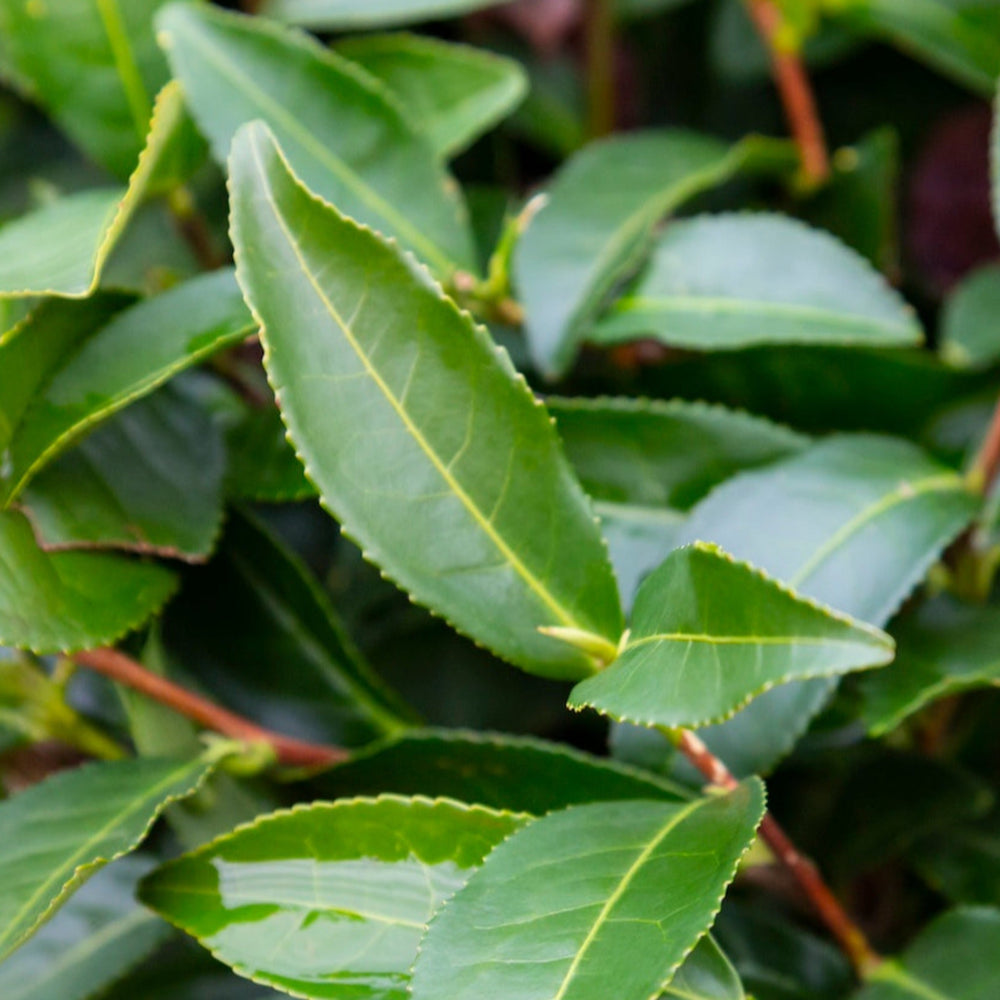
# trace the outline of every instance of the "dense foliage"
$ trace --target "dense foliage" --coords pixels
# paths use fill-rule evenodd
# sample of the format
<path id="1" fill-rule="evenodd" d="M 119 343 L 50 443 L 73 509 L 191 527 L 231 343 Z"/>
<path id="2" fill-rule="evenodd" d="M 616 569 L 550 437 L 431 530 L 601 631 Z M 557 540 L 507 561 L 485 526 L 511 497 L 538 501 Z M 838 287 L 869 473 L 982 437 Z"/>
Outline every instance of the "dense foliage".
<path id="1" fill-rule="evenodd" d="M 288 994 L 321 1000 L 992 1000 L 1000 995 L 1000 602 L 993 579 L 1000 564 L 1000 251 L 990 213 L 989 105 L 1000 70 L 1000 5 L 989 0 L 295 0 L 223 5 L 172 0 L 0 0 L 0 973 L 3 1000 L 239 1000 Z"/>

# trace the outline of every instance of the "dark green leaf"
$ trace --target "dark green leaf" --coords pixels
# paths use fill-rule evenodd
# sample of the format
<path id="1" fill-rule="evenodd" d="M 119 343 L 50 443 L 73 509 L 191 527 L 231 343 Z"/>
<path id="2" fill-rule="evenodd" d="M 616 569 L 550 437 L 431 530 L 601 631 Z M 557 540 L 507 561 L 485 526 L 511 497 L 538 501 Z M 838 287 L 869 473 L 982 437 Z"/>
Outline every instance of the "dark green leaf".
<path id="1" fill-rule="evenodd" d="M 363 35 L 347 39 L 338 46 L 339 53 L 362 67 L 386 85 L 403 105 L 411 122 L 441 156 L 453 156 L 505 117 L 525 97 L 528 79 L 518 63 L 483 50 L 445 42 L 425 36 L 401 33 L 378 35 Z"/>
<path id="2" fill-rule="evenodd" d="M 801 597 L 746 563 L 739 563 L 713 545 L 697 543 L 677 550 L 640 586 L 626 643 L 611 666 L 575 686 L 568 702 L 571 708 L 591 707 L 616 719 L 654 727 L 699 727 L 729 718 L 762 692 L 791 681 L 830 676 L 885 664 L 893 658 L 893 643 L 889 636 Z"/>
<path id="3" fill-rule="evenodd" d="M 250 410 L 227 434 L 228 461 L 226 479 L 227 495 L 232 499 L 276 503 L 309 499 L 316 496 L 315 486 L 307 479 L 302 465 L 287 439 L 287 435 L 278 407 Z"/>
<path id="4" fill-rule="evenodd" d="M 266 0 L 263 10 L 268 16 L 322 30 L 354 30 L 396 24 L 404 24 L 457 16 L 467 12 L 497 4 L 503 0 Z"/>
<path id="5" fill-rule="evenodd" d="M 311 196 L 293 177 L 264 126 L 254 125 L 239 133 L 232 160 L 233 228 L 241 284 L 262 324 L 268 370 L 293 441 L 325 503 L 376 564 L 419 600 L 513 663 L 550 676 L 581 677 L 594 668 L 587 654 L 536 631 L 552 625 L 587 633 L 604 649 L 616 642 L 622 626 L 613 575 L 587 502 L 563 455 L 548 416 L 486 333 L 419 276 L 395 249 Z"/>
<path id="6" fill-rule="evenodd" d="M 730 793 L 679 804 L 638 801 L 575 806 L 535 821 L 496 848 L 483 865 L 434 917 L 415 964 L 412 985 L 413 1000 L 530 996 L 539 1000 L 655 997 L 710 925 L 742 854 L 751 842 L 764 809 L 762 785 L 754 779 Z"/>
<path id="7" fill-rule="evenodd" d="M 519 241 L 514 254 L 514 278 L 526 312 L 526 330 L 535 364 L 551 378 L 563 374 L 572 362 L 581 341 L 615 284 L 637 265 L 648 248 L 657 222 L 695 194 L 723 182 L 740 170 L 772 158 L 780 161 L 785 147 L 762 145 L 763 140 L 747 140 L 733 148 L 707 136 L 677 130 L 635 134 L 594 143 L 572 157 L 552 180 L 547 201 Z"/>
<path id="8" fill-rule="evenodd" d="M 957 367 L 978 369 L 990 367 L 1000 361 L 1000 335 L 998 331 L 997 316 L 1000 311 L 1000 265 L 990 264 L 975 271 L 961 282 L 947 298 L 943 312 L 940 351 L 944 360 Z"/>
<path id="9" fill-rule="evenodd" d="M 952 902 L 1000 905 L 1000 812 L 996 808 L 988 816 L 978 822 L 969 824 L 943 823 L 940 831 L 919 841 L 907 854 L 907 858 L 930 885 Z"/>
<path id="10" fill-rule="evenodd" d="M 680 1000 L 745 1000 L 745 994 L 739 976 L 731 963 L 711 935 L 705 935 L 698 943 L 672 978 L 664 993 L 664 997 Z"/>
<path id="11" fill-rule="evenodd" d="M 238 127 L 259 118 L 273 130 L 303 183 L 344 213 L 401 241 L 442 276 L 459 267 L 472 269 L 472 248 L 457 187 L 439 164 L 429 144 L 412 130 L 402 111 L 385 87 L 305 34 L 262 19 L 252 19 L 207 6 L 171 4 L 157 20 L 174 72 L 182 83 L 193 114 L 220 162 L 225 162 Z"/>
<path id="12" fill-rule="evenodd" d="M 912 309 L 867 262 L 829 235 L 781 215 L 749 214 L 700 216 L 671 223 L 657 243 L 648 267 L 587 338 L 603 346 L 648 337 L 672 346 L 703 350 L 730 349 L 763 343 L 852 344 L 874 346 L 905 346 L 921 342 L 922 334 Z"/>
<path id="13" fill-rule="evenodd" d="M 409 799 L 388 796 L 317 804 L 267 816 L 161 868 L 144 882 L 141 898 L 174 923 L 197 938 L 240 974 L 303 997 L 405 1000 L 410 969 L 428 921 L 446 897 L 459 888 L 492 848 L 524 823 L 525 817 L 445 800 Z"/>
<path id="14" fill-rule="evenodd" d="M 5 956 L 32 934 L 85 880 L 110 861 L 130 852 L 144 839 L 158 815 L 168 803 L 193 793 L 214 766 L 204 758 L 181 760 L 162 758 L 142 758 L 90 765 L 56 775 L 0 804 L 0 842 L 6 846 L 0 861 L 0 957 Z"/>

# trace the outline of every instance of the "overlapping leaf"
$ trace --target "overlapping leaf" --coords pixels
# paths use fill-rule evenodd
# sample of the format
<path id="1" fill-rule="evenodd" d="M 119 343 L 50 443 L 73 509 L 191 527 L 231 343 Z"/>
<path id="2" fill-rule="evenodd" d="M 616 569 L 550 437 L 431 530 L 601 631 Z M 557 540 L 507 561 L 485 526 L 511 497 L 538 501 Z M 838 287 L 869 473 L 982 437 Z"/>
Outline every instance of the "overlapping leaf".
<path id="1" fill-rule="evenodd" d="M 161 914 L 197 938 L 238 973 L 299 996 L 327 1000 L 363 996 L 372 1000 L 402 1000 L 407 994 L 410 969 L 428 922 L 443 901 L 462 885 L 493 847 L 521 826 L 527 817 L 444 800 L 388 796 L 315 804 L 263 818 L 161 868 L 145 881 L 141 898 Z"/>
<path id="2" fill-rule="evenodd" d="M 993 366 L 1000 358 L 1000 334 L 996 320 L 1000 307 L 1000 267 L 994 264 L 984 266 L 973 272 L 958 285 L 946 300 L 942 321 L 940 351 L 943 359 L 957 367 L 978 369 Z"/>
<path id="3" fill-rule="evenodd" d="M 914 313 L 894 289 L 869 264 L 830 235 L 783 216 L 761 213 L 693 217 L 672 223 L 658 240 L 646 270 L 616 303 L 588 338 L 601 345 L 652 337 L 668 345 L 701 350 L 731 349 L 761 343 L 855 344 L 873 346 L 905 346 L 921 342 L 922 334 Z"/>
<path id="4" fill-rule="evenodd" d="M 622 622 L 613 575 L 582 490 L 571 474 L 547 415 L 488 336 L 424 281 L 393 248 L 311 196 L 290 173 L 266 128 L 253 124 L 239 134 L 231 161 L 232 229 L 240 282 L 263 328 L 267 368 L 293 441 L 325 503 L 372 559 L 419 600 L 510 661 L 546 676 L 580 677 L 593 669 L 587 655 L 536 630 L 547 625 L 590 634 L 603 649 L 617 641 Z"/>
<path id="5" fill-rule="evenodd" d="M 340 211 L 398 240 L 441 275 L 473 266 L 471 244 L 457 187 L 442 168 L 429 144 L 412 129 L 399 105 L 384 86 L 307 35 L 263 19 L 254 19 L 208 7 L 172 4 L 156 20 L 174 72 L 183 85 L 192 113 L 221 163 L 227 158 L 234 135 L 241 125 L 256 119 L 265 121 L 281 143 L 293 168 L 310 190 L 336 205 Z"/>
<path id="6" fill-rule="evenodd" d="M 711 935 L 706 935 L 701 939 L 670 981 L 663 994 L 664 998 L 675 998 L 679 1000 L 745 1000 L 745 994 L 739 976 L 731 963 Z"/>
<path id="7" fill-rule="evenodd" d="M 740 858 L 751 841 L 764 808 L 762 785 L 755 778 L 730 793 L 681 804 L 647 802 L 583 805 L 547 815 L 521 830 L 494 850 L 482 868 L 438 911 L 421 946 L 412 978 L 413 1000 L 448 997 L 452 1000 L 502 996 L 533 997 L 537 1000 L 585 1000 L 610 997 L 635 998 L 656 996 L 710 925 Z"/>
<path id="8" fill-rule="evenodd" d="M 637 596 L 629 638 L 615 661 L 600 673 L 579 683 L 568 700 L 571 708 L 592 707 L 619 720 L 652 726 L 696 727 L 724 720 L 768 689 L 793 680 L 834 675 L 888 663 L 894 652 L 890 636 L 800 597 L 745 563 L 739 563 L 714 546 L 699 543 L 676 550 L 643 584 Z"/>
<path id="9" fill-rule="evenodd" d="M 355 30 L 387 25 L 412 23 L 454 16 L 496 4 L 500 0 L 266 0 L 262 12 L 277 19 L 322 30 Z"/>

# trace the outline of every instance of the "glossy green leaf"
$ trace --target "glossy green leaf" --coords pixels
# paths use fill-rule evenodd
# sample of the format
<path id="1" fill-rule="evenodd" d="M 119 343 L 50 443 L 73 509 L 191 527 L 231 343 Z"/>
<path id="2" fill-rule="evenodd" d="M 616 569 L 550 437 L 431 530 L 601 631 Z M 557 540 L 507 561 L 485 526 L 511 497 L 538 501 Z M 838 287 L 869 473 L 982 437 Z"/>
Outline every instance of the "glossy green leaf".
<path id="1" fill-rule="evenodd" d="M 36 935 L 0 964 L 0 994 L 7 1000 L 83 1000 L 101 993 L 144 959 L 170 935 L 169 926 L 134 900 L 136 881 L 152 868 L 151 861 L 133 856 L 120 859 L 101 871 L 73 896 Z"/>
<path id="2" fill-rule="evenodd" d="M 897 292 L 862 258 L 831 236 L 785 216 L 757 213 L 703 216 L 672 222 L 657 243 L 648 266 L 587 338 L 602 345 L 650 337 L 668 345 L 699 350 L 730 349 L 763 343 L 855 344 L 873 346 L 905 346 L 919 343 L 923 337 L 914 313 Z"/>
<path id="3" fill-rule="evenodd" d="M 764 809 L 762 784 L 753 779 L 732 792 L 679 804 L 640 801 L 575 806 L 533 822 L 495 849 L 486 862 L 434 917 L 414 966 L 412 993 L 414 1000 L 531 996 L 537 1000 L 575 1000 L 593 997 L 656 997 L 712 922 L 738 862 L 751 841 Z"/>
<path id="4" fill-rule="evenodd" d="M 143 883 L 142 899 L 172 922 L 194 936 L 241 975 L 307 998 L 405 1000 L 411 966 L 427 924 L 443 900 L 459 888 L 492 848 L 523 824 L 526 817 L 448 801 L 388 796 L 315 804 L 267 816 L 161 868 Z"/>
<path id="5" fill-rule="evenodd" d="M 396 737 L 367 747 L 322 776 L 322 790 L 335 798 L 384 792 L 442 796 L 492 807 L 539 815 L 553 810 L 588 802 L 643 798 L 686 799 L 687 792 L 661 778 L 604 759 L 581 753 L 563 745 L 525 737 L 454 730 L 410 730 Z"/>
<path id="6" fill-rule="evenodd" d="M 511 662 L 547 676 L 581 677 L 594 668 L 586 654 L 536 631 L 553 625 L 592 634 L 604 646 L 616 642 L 622 626 L 613 574 L 584 495 L 573 477 L 547 415 L 488 336 L 420 277 L 394 248 L 311 196 L 293 177 L 264 126 L 254 125 L 239 133 L 231 163 L 232 229 L 240 281 L 263 328 L 267 367 L 291 437 L 325 503 L 376 564 L 417 599 Z"/>
<path id="7" fill-rule="evenodd" d="M 58 774 L 0 803 L 0 840 L 6 847 L 0 858 L 0 958 L 8 954 L 29 936 L 90 876 L 110 861 L 132 851 L 145 837 L 164 806 L 195 791 L 214 766 L 203 758 L 181 760 L 162 758 L 141 758 L 87 766 Z"/>
<path id="8" fill-rule="evenodd" d="M 550 397 L 545 404 L 554 417 L 567 454 L 586 491 L 600 501 L 646 507 L 689 508 L 713 487 L 736 472 L 762 465 L 793 454 L 805 446 L 808 439 L 785 427 L 743 413 L 697 403 L 621 398 L 586 399 Z"/>
<path id="9" fill-rule="evenodd" d="M 950 294 L 946 300 L 942 318 L 940 349 L 943 359 L 956 367 L 977 369 L 990 367 L 1000 361 L 1000 325 L 996 322 L 1000 310 L 1000 265 L 991 264 L 979 268 L 961 282 Z"/>
<path id="10" fill-rule="evenodd" d="M 947 545 L 969 522 L 979 506 L 961 476 L 905 442 L 871 436 L 832 437 L 766 469 L 739 474 L 721 485 L 694 509 L 677 541 L 710 540 L 810 597 L 881 628 Z M 730 722 L 705 731 L 704 738 L 722 758 L 742 772 L 767 769 L 790 750 L 829 695 L 834 682 L 825 678 L 782 686 L 763 695 Z"/>
<path id="11" fill-rule="evenodd" d="M 903 620 L 895 631 L 898 647 L 897 660 L 878 677 L 865 678 L 862 688 L 864 703 L 863 717 L 872 735 L 883 735 L 895 728 L 906 718 L 937 699 L 980 687 L 1000 685 L 1000 617 L 995 606 L 966 606 L 945 595 L 920 607 L 916 614 Z"/>
<path id="12" fill-rule="evenodd" d="M 478 9 L 495 5 L 503 0 L 266 0 L 262 10 L 270 17 L 322 30 L 355 30 L 390 25 L 404 24 L 457 16 Z"/>
<path id="13" fill-rule="evenodd" d="M 195 561 L 207 558 L 221 528 L 223 512 L 223 481 L 226 459 L 221 433 L 204 410 L 169 388 L 129 406 L 37 474 L 21 495 L 18 506 L 26 514 L 42 547 L 48 550 L 76 548 L 116 548 Z"/>
<path id="14" fill-rule="evenodd" d="M 287 434 L 277 406 L 263 408 L 250 410 L 227 433 L 228 460 L 226 478 L 227 495 L 232 499 L 276 503 L 308 499 L 316 496 L 316 487 L 306 478 L 304 468 L 287 439 Z"/>
<path id="15" fill-rule="evenodd" d="M 981 0 L 826 0 L 825 8 L 842 19 L 853 30 L 874 34 L 887 40 L 984 96 L 992 96 L 1000 69 L 1000 6 Z"/>
<path id="16" fill-rule="evenodd" d="M 739 976 L 731 963 L 711 935 L 705 935 L 698 943 L 675 974 L 664 992 L 664 998 L 675 998 L 679 1000 L 745 1000 L 745 994 Z"/>
<path id="17" fill-rule="evenodd" d="M 28 520 L 18 512 L 0 513 L 0 561 L 6 569 L 0 579 L 0 644 L 46 653 L 82 649 L 109 644 L 148 619 L 164 604 L 175 588 L 176 578 L 161 566 L 134 561 L 118 555 L 86 552 L 45 553 L 38 546 Z"/>
<path id="18" fill-rule="evenodd" d="M 640 586 L 627 641 L 612 665 L 574 687 L 568 703 L 572 709 L 591 707 L 616 719 L 650 726 L 697 727 L 725 720 L 767 690 L 790 681 L 830 676 L 885 664 L 893 658 L 894 644 L 888 635 L 801 597 L 746 563 L 739 563 L 713 545 L 699 543 L 678 549 Z"/>
<path id="19" fill-rule="evenodd" d="M 282 732 L 290 728 L 301 737 L 355 745 L 401 728 L 410 718 L 407 710 L 370 669 L 346 633 L 327 597 L 301 562 L 253 517 L 235 511 L 230 518 L 220 551 L 208 566 L 187 578 L 185 588 L 167 612 L 164 635 L 169 648 L 177 652 L 177 661 L 222 702 Z"/>
<path id="20" fill-rule="evenodd" d="M 726 180 L 739 171 L 771 156 L 781 161 L 784 145 L 764 146 L 762 140 L 747 140 L 733 148 L 707 136 L 677 130 L 626 135 L 593 143 L 568 160 L 550 184 L 547 200 L 519 241 L 514 253 L 514 279 L 526 313 L 526 330 L 535 364 L 552 378 L 566 372 L 586 331 L 615 284 L 635 268 L 648 248 L 657 222 L 694 195 Z"/>
<path id="21" fill-rule="evenodd" d="M 185 128 L 186 117 L 179 87 L 171 82 L 161 93 L 157 100 L 147 140 L 126 188 L 99 188 L 68 195 L 0 227 L 0 296 L 54 295 L 68 297 L 88 297 L 97 286 L 112 250 L 121 238 L 132 216 L 151 188 L 155 188 L 166 161 L 174 156 L 177 130 Z"/>
<path id="22" fill-rule="evenodd" d="M 440 165 L 429 144 L 413 130 L 400 107 L 385 87 L 305 34 L 262 19 L 254 19 L 206 6 L 171 4 L 156 20 L 174 72 L 181 82 L 195 120 L 209 140 L 217 160 L 225 163 L 234 135 L 241 125 L 256 119 L 265 121 L 280 141 L 293 168 L 308 188 L 337 207 L 340 211 L 400 241 L 442 276 L 459 267 L 471 269 L 473 254 L 458 189 Z"/>
<path id="23" fill-rule="evenodd" d="M 414 127 L 427 138 L 441 156 L 453 156 L 495 125 L 520 103 L 527 91 L 527 77 L 518 63 L 481 49 L 445 42 L 427 36 L 400 33 L 351 37 L 339 44 L 336 51 L 357 64 L 388 87 L 403 106 Z"/>
<path id="24" fill-rule="evenodd" d="M 255 328 L 230 270 L 205 274 L 125 310 L 66 357 L 25 411 L 11 445 L 0 485 L 9 503 L 43 465 L 70 446 L 94 425 L 163 384 L 172 376 L 251 334 Z M 0 368 L 8 345 L 0 343 Z M 30 354 L 31 344 L 22 349 Z"/>
<path id="25" fill-rule="evenodd" d="M 23 0 L 1 0 L 0 5 L 0 27 L 7 70 L 21 90 L 44 107 L 54 120 L 92 157 L 123 178 L 129 174 L 145 141 L 150 120 L 152 96 L 167 79 L 167 68 L 153 37 L 152 19 L 162 0 L 64 0 L 34 3 Z"/>
<path id="26" fill-rule="evenodd" d="M 990 1000 L 1000 994 L 1000 910 L 968 907 L 950 911 L 937 919 L 921 932 L 898 961 L 885 962 L 874 971 L 868 985 L 856 995 L 856 1000 Z"/>

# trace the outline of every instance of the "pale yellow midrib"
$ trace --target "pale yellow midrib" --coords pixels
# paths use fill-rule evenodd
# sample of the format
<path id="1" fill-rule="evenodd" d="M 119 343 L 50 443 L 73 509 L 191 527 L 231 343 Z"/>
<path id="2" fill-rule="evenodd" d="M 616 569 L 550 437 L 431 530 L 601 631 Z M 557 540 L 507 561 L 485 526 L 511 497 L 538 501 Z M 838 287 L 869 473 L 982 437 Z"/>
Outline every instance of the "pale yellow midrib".
<path id="1" fill-rule="evenodd" d="M 140 141 L 145 139 L 151 109 L 148 95 L 132 51 L 132 47 L 115 0 L 95 0 L 98 11 L 121 82 L 137 134 Z"/>
<path id="2" fill-rule="evenodd" d="M 424 437 L 376 370 L 336 308 L 326 295 L 308 265 L 283 218 L 273 197 L 264 166 L 258 154 L 257 146 L 253 145 L 254 157 L 258 167 L 266 200 L 271 207 L 275 218 L 310 285 L 341 331 L 374 383 L 394 410 L 408 432 L 483 532 L 493 543 L 501 554 L 532 591 L 564 626 L 591 631 L 587 627 L 579 624 L 548 591 L 495 530 Z"/>
<path id="3" fill-rule="evenodd" d="M 670 641 L 725 645 L 803 645 L 824 646 L 829 645 L 851 647 L 868 645 L 861 639 L 827 638 L 820 636 L 781 636 L 725 635 L 715 636 L 707 634 L 687 633 L 658 633 L 638 638 L 628 643 L 626 649 L 661 641 Z"/>

